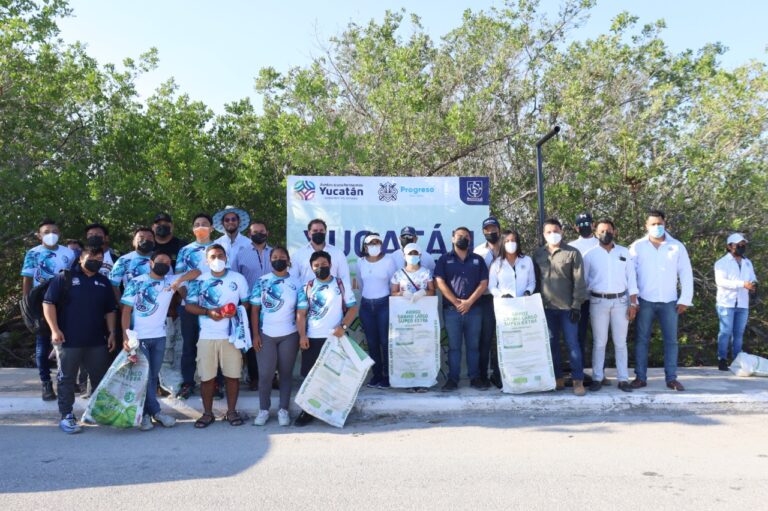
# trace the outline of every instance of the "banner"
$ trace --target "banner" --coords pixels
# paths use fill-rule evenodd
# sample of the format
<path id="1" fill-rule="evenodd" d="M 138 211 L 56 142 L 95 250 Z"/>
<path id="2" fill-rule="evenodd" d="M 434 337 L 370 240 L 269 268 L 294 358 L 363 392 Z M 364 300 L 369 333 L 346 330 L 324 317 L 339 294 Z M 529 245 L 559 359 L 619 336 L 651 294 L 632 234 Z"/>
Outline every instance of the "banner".
<path id="1" fill-rule="evenodd" d="M 516 394 L 554 390 L 556 385 L 549 339 L 549 334 L 543 306 L 539 293 L 534 295 L 515 298 L 494 298 L 494 307 L 497 325 L 496 330 L 498 355 L 503 385 L 502 392 Z"/>
<path id="2" fill-rule="evenodd" d="M 403 297 L 389 297 L 389 381 L 391 386 L 399 388 L 430 387 L 436 385 L 440 364 L 441 353 L 440 348 L 440 327 L 438 309 L 438 298 L 434 296 L 424 296 L 414 303 Z"/>

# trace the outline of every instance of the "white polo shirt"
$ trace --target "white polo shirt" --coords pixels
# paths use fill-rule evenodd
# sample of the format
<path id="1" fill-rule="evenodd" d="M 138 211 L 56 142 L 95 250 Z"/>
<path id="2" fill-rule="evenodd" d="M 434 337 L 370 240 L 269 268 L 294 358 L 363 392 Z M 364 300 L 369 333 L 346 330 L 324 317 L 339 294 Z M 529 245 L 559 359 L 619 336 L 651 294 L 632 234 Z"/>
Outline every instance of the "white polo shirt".
<path id="1" fill-rule="evenodd" d="M 647 301 L 664 303 L 675 301 L 679 304 L 691 306 L 693 295 L 693 275 L 689 256 L 683 244 L 666 233 L 664 240 L 657 249 L 651 242 L 649 236 L 641 238 L 632 243 L 629 249 L 630 255 L 634 261 L 640 298 Z M 678 299 L 678 281 L 679 279 L 681 291 Z"/>
<path id="2" fill-rule="evenodd" d="M 751 261 L 749 259 L 742 257 L 740 266 L 732 254 L 728 253 L 717 261 L 714 266 L 715 276 L 715 280 L 717 287 L 717 291 L 716 302 L 718 306 L 733 308 L 749 308 L 749 291 L 744 287 L 744 283 L 749 281 L 753 282 L 757 280 Z"/>
<path id="3" fill-rule="evenodd" d="M 579 237 L 579 238 L 568 243 L 571 246 L 577 249 L 581 253 L 582 257 L 590 250 L 595 247 L 599 245 L 599 241 L 596 236 L 593 235 L 592 237 L 588 238 Z"/>
<path id="4" fill-rule="evenodd" d="M 637 280 L 635 267 L 627 248 L 615 243 L 610 252 L 598 244 L 597 246 L 587 251 L 583 258 L 586 284 L 589 291 L 602 294 L 618 294 L 628 291 L 629 296 L 638 294 Z"/>

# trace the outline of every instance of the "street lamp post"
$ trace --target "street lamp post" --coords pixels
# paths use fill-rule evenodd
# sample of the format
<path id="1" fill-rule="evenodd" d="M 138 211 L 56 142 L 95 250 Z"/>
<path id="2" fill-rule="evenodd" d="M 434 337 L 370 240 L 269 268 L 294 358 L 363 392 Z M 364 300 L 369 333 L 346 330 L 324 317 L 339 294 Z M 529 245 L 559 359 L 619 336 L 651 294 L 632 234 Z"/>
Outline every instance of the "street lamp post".
<path id="1" fill-rule="evenodd" d="M 554 126 L 551 130 L 536 142 L 537 158 L 537 185 L 538 207 L 538 214 L 539 218 L 538 227 L 538 237 L 540 246 L 544 244 L 543 235 L 543 224 L 545 219 L 544 198 L 544 183 L 542 165 L 543 165 L 542 150 L 542 146 L 550 139 L 560 132 L 560 126 Z"/>

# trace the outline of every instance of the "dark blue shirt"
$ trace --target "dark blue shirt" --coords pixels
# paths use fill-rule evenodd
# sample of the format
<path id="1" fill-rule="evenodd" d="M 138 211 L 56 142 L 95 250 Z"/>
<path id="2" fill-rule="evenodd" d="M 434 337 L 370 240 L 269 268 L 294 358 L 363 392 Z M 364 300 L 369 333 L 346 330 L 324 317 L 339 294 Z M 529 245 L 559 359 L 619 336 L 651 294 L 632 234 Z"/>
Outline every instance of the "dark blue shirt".
<path id="1" fill-rule="evenodd" d="M 453 249 L 439 258 L 435 265 L 434 276 L 442 279 L 452 291 L 457 298 L 462 299 L 468 299 L 474 292 L 483 280 L 488 280 L 489 276 L 487 267 L 484 258 L 472 252 L 468 252 L 466 257 L 463 261 Z M 449 301 L 444 299 L 443 304 L 444 308 L 453 306 Z"/>
<path id="2" fill-rule="evenodd" d="M 89 277 L 78 266 L 72 269 L 72 282 L 69 291 L 61 301 L 65 276 L 61 274 L 57 275 L 51 282 L 44 297 L 44 303 L 57 305 L 57 318 L 58 324 L 64 335 L 63 348 L 77 348 L 97 346 L 106 344 L 107 327 L 105 319 L 105 314 L 118 310 L 111 284 L 106 277 L 98 273 Z"/>

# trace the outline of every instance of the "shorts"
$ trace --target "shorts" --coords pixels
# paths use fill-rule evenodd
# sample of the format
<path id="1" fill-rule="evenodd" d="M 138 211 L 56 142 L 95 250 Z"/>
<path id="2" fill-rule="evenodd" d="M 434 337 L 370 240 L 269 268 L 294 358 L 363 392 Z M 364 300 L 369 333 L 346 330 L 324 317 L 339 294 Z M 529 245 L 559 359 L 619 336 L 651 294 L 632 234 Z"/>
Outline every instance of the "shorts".
<path id="1" fill-rule="evenodd" d="M 242 365 L 242 355 L 241 351 L 233 346 L 228 339 L 199 339 L 197 345 L 197 372 L 202 382 L 210 381 L 216 378 L 219 366 L 222 372 L 225 377 L 238 379 L 241 377 Z"/>

